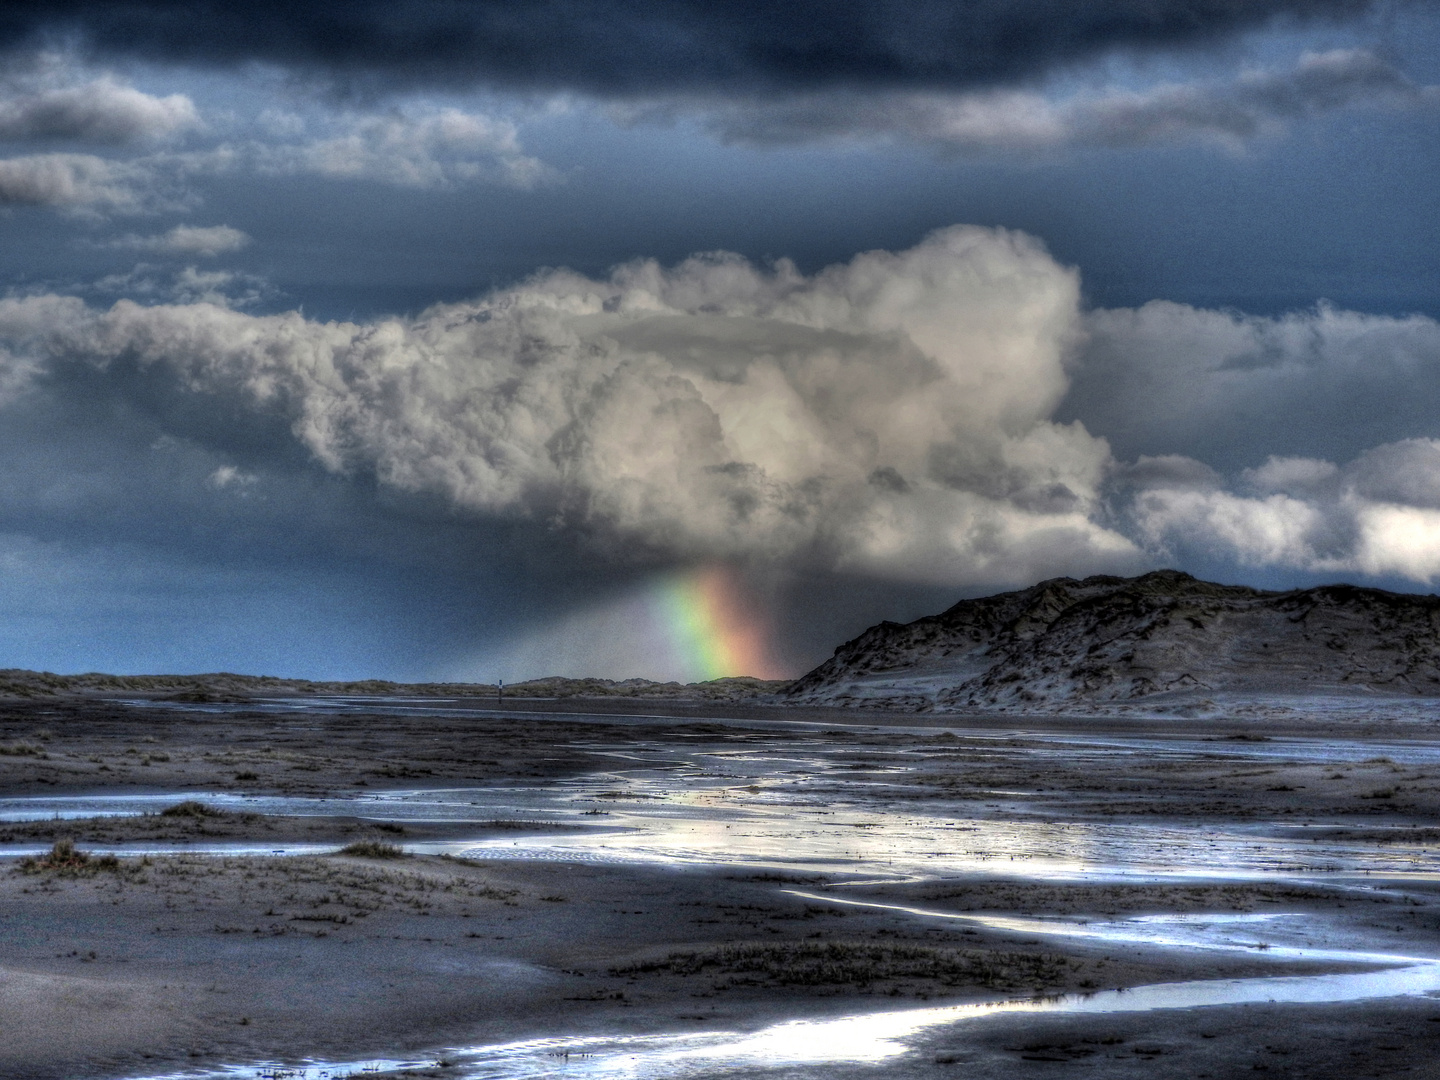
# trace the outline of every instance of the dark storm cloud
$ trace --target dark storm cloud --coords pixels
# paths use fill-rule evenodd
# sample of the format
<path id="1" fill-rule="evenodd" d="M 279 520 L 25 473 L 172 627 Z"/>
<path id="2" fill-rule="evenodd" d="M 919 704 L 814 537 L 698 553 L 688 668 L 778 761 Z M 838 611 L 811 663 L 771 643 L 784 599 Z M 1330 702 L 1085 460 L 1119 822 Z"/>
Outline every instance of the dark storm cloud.
<path id="1" fill-rule="evenodd" d="M 1420 86 L 1371 50 L 1355 48 L 1305 54 L 1290 68 L 1244 71 L 1231 80 L 1160 84 L 1141 91 L 1115 88 L 1054 100 L 1033 90 L 1008 88 L 955 92 L 825 92 L 731 100 L 699 107 L 707 126 L 728 141 L 776 144 L 849 139 L 907 139 L 955 152 L 1020 151 L 1056 147 L 1123 147 L 1202 138 L 1233 147 L 1262 134 L 1282 131 L 1286 122 L 1346 107 L 1423 108 L 1440 102 L 1440 87 Z M 642 120 L 648 111 L 666 115 L 675 108 L 669 103 L 643 105 L 635 114 Z"/>
<path id="2" fill-rule="evenodd" d="M 565 547 L 566 539 L 544 529 L 461 516 L 437 500 L 414 497 L 318 469 L 289 437 L 283 417 L 239 407 L 227 399 L 190 393 L 172 382 L 121 362 L 106 368 L 56 363 L 37 378 L 0 424 L 0 509 L 0 652 L 9 664 L 60 669 L 211 670 L 219 668 L 429 678 L 521 617 L 551 617 L 562 599 L 585 602 L 588 590 L 607 587 L 606 568 Z M 7 395 L 5 368 L 0 357 L 0 403 Z"/>
<path id="3" fill-rule="evenodd" d="M 118 3 L 77 0 L 21 0 L 0 8 L 0 45 L 28 46 L 57 36 L 76 37 L 98 54 L 227 66 L 254 60 L 352 77 L 579 90 L 607 95 L 689 90 L 800 89 L 840 85 L 933 88 L 1006 81 L 1117 49 L 1179 46 L 1212 41 L 1279 20 L 1352 16 L 1375 6 L 1368 0 L 1108 0 L 1083 4 L 1056 0 L 972 0 L 966 3 L 884 0 L 863 4 L 822 0 L 764 3 L 747 0 L 361 0 L 343 5 L 326 0 L 265 0 L 240 5 L 206 0 L 134 0 Z"/>

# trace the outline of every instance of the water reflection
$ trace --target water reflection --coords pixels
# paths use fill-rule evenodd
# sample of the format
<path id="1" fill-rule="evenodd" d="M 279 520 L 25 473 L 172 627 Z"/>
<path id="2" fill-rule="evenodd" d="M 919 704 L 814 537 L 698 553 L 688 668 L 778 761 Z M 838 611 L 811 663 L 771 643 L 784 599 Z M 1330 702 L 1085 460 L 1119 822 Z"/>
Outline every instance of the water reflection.
<path id="1" fill-rule="evenodd" d="M 544 789 L 505 787 L 452 787 L 359 792 L 324 796 L 301 796 L 182 790 L 138 793 L 50 796 L 0 797 L 0 822 L 8 822 L 154 814 L 183 801 L 196 800 L 223 812 L 311 817 L 318 816 L 354 816 L 393 822 L 457 822 L 494 820 L 500 811 L 509 811 L 542 821 L 548 813 L 558 818 L 573 816 L 567 806 Z"/>
<path id="2" fill-rule="evenodd" d="M 768 738 L 751 732 L 707 734 L 662 743 L 595 741 L 587 746 L 598 766 L 590 775 L 534 787 L 487 785 L 298 796 L 180 791 L 0 800 L 0 820 L 150 813 L 192 797 L 224 810 L 305 816 L 344 815 L 391 822 L 478 823 L 501 819 L 567 826 L 566 831 L 409 843 L 409 850 L 490 859 L 714 864 L 807 871 L 841 882 L 917 880 L 991 874 L 1047 880 L 1263 880 L 1319 878 L 1440 879 L 1440 852 L 1417 845 L 1349 842 L 1331 831 L 1265 822 L 1214 826 L 1182 821 L 1046 821 L 1034 810 L 1029 791 L 987 791 L 983 808 L 973 799 L 898 799 L 917 754 L 934 754 L 939 746 L 864 746 L 865 767 L 854 769 L 854 744 L 802 736 Z M 905 1059 L 922 1036 L 991 1016 L 1021 1012 L 1122 1012 L 1260 1002 L 1330 1002 L 1440 992 L 1440 963 L 1430 958 L 1346 948 L 1344 933 L 1313 918 L 1286 914 L 1142 917 L 1104 922 L 947 912 L 879 903 L 818 888 L 794 893 L 814 902 L 899 908 L 919 918 L 961 919 L 989 929 L 1190 949 L 1254 950 L 1272 960 L 1384 965 L 1386 970 L 1167 984 L 1039 1001 L 986 1002 L 783 1023 L 755 1031 L 542 1039 L 445 1051 L 451 1077 L 517 1080 L 557 1074 L 635 1080 L 765 1075 L 778 1068 L 817 1068 Z M 1112 761 L 1118 756 L 1354 761 L 1380 756 L 1411 763 L 1440 761 L 1440 746 L 1415 742 L 1272 740 L 1264 744 L 1215 742 L 1191 735 L 1157 738 L 956 731 L 938 725 L 883 729 L 950 737 L 967 752 Z M 265 854 L 333 850 L 333 845 L 116 845 L 117 851 Z M 434 712 L 436 702 L 310 701 L 274 703 L 274 710 Z M 311 1062 L 296 1074 L 312 1080 L 426 1061 Z M 249 1064 L 198 1075 L 251 1079 L 279 1067 Z M 454 712 L 507 716 L 467 704 Z M 813 721 L 771 721 L 795 731 Z M 576 723 L 586 717 L 555 712 L 553 719 Z M 620 723 L 614 714 L 595 714 L 595 723 Z M 673 719 L 635 714 L 634 724 Z"/>
<path id="3" fill-rule="evenodd" d="M 834 745 L 818 741 L 775 747 L 707 738 L 688 746 L 595 743 L 588 747 L 606 766 L 588 775 L 539 786 L 483 786 L 378 790 L 307 796 L 187 791 L 0 798 L 0 821 L 155 813 L 181 800 L 196 799 L 225 811 L 304 816 L 351 816 L 396 823 L 456 823 L 518 820 L 542 827 L 535 833 L 471 838 L 409 845 L 416 852 L 482 858 L 747 865 L 831 874 L 917 879 L 1000 872 L 1053 880 L 1312 877 L 1362 874 L 1427 878 L 1440 876 L 1440 849 L 1402 842 L 1379 844 L 1350 840 L 1334 830 L 1265 822 L 1216 826 L 1160 819 L 1047 821 L 1027 807 L 1023 792 L 997 794 L 981 809 L 971 800 L 902 800 L 889 797 L 895 767 L 856 778 Z M 255 845 L 146 845 L 146 852 L 177 850 L 255 853 Z M 544 836 L 546 824 L 567 828 Z"/>
<path id="4" fill-rule="evenodd" d="M 717 1032 L 595 1038 L 553 1038 L 445 1050 L 446 1074 L 462 1080 L 525 1080 L 562 1075 L 608 1080 L 691 1080 L 702 1077 L 772 1076 L 776 1069 L 804 1066 L 872 1065 L 905 1057 L 921 1035 L 997 1015 L 1021 1013 L 1105 1014 L 1257 1003 L 1321 1003 L 1440 993 L 1440 963 L 1425 962 L 1381 971 L 1327 975 L 1214 980 L 1150 985 L 1120 991 L 898 1010 L 775 1024 L 754 1032 Z M 310 1062 L 287 1074 L 312 1080 L 426 1063 L 361 1061 Z M 247 1069 L 230 1068 L 197 1074 L 214 1080 L 262 1077 L 267 1067 L 252 1066 Z M 179 1080 L 196 1072 L 163 1074 L 146 1080 Z"/>
<path id="5" fill-rule="evenodd" d="M 968 912 L 952 912 L 910 905 L 862 900 L 798 889 L 783 889 L 785 893 L 818 903 L 903 912 L 920 918 L 962 923 L 981 928 L 1022 934 L 1224 952 L 1255 952 L 1270 961 L 1311 961 L 1388 966 L 1440 963 L 1440 957 L 1358 950 L 1353 947 L 1355 932 L 1324 922 L 1313 915 L 1282 912 L 1142 915 L 1113 921 L 1076 918 L 1044 918 Z"/>

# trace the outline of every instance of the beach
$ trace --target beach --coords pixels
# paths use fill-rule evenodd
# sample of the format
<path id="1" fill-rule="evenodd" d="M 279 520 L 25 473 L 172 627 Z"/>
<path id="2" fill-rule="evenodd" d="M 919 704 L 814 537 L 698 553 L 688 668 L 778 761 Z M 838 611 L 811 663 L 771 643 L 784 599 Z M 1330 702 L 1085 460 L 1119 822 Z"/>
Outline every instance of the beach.
<path id="1" fill-rule="evenodd" d="M 1435 887 L 1440 790 L 1433 725 L 1406 714 L 1221 720 L 1005 718 L 812 713 L 804 710 L 535 702 L 526 709 L 259 702 L 196 709 L 85 698 L 5 706 L 0 740 L 0 970 L 0 1076 L 127 1078 L 267 1063 L 409 1062 L 413 1074 L 464 1075 L 474 1048 L 548 1040 L 711 1037 L 726 1074 L 843 1075 L 859 1059 L 768 1063 L 725 1058 L 724 1041 L 785 1023 L 1010 1001 L 1059 1003 L 1047 1013 L 1006 1010 L 920 1025 L 867 1068 L 914 1074 L 1001 1076 L 1072 1066 L 1100 1076 L 1233 1074 L 1256 1067 L 1287 1075 L 1390 1075 L 1434 1068 L 1440 1001 L 1422 991 L 1345 1003 L 1265 1001 L 1088 1014 L 1064 1005 L 1171 983 L 1239 984 L 1398 970 L 1440 955 Z M 46 854 L 66 839 L 82 854 L 70 864 Z"/>

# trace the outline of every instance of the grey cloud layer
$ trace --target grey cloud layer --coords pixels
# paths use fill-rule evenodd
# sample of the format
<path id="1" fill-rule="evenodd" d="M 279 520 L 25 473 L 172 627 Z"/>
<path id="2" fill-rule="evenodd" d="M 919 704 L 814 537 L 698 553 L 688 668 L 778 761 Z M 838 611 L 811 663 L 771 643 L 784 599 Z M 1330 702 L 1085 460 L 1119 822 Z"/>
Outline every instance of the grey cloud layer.
<path id="1" fill-rule="evenodd" d="M 1425 316 L 1384 317 L 1321 308 L 1267 319 L 1156 301 L 1139 309 L 1091 312 L 1090 339 L 1066 409 L 1082 414 L 1122 450 L 1142 455 L 1118 477 L 1130 492 L 1131 535 L 1161 556 L 1217 558 L 1247 566 L 1401 578 L 1433 584 L 1440 576 L 1440 441 L 1433 437 L 1440 408 L 1440 324 Z M 1233 484 L 1192 454 L 1214 463 L 1223 453 L 1255 465 L 1235 471 Z"/>
<path id="2" fill-rule="evenodd" d="M 1230 472 L 1276 454 L 1346 460 L 1377 444 L 1433 434 L 1440 411 L 1440 327 L 1429 317 L 1367 315 L 1322 305 L 1311 311 L 1263 318 L 1156 300 L 1139 308 L 1091 312 L 1087 319 L 1088 342 L 1061 415 L 1083 417 L 1092 430 L 1105 434 L 1121 458 L 1177 453 L 1198 457 Z"/>
<path id="3" fill-rule="evenodd" d="M 199 116 L 193 102 L 181 93 L 160 97 L 146 93 L 106 75 L 75 84 L 42 85 L 47 80 L 18 79 L 8 87 L 0 87 L 0 140 L 45 139 L 80 140 L 118 144 L 167 136 L 199 126 Z M 54 73 L 42 71 L 53 80 Z"/>
<path id="4" fill-rule="evenodd" d="M 156 95 L 86 68 L 67 53 L 44 53 L 28 58 L 0 88 L 0 140 L 34 151 L 0 159 L 0 206 L 50 206 L 93 216 L 183 210 L 198 204 L 205 178 L 301 176 L 439 190 L 484 183 L 526 190 L 565 180 L 564 174 L 525 151 L 515 119 L 404 96 L 367 110 L 330 103 L 298 113 L 280 103 L 247 116 L 221 110 L 206 118 L 186 94 Z M 711 97 L 660 94 L 602 108 L 602 113 L 626 123 L 692 114 L 722 139 L 766 143 L 848 140 L 919 142 L 952 151 L 1021 153 L 1059 147 L 1125 146 L 1200 138 L 1232 145 L 1283 128 L 1286 122 L 1346 107 L 1430 108 L 1440 104 L 1440 88 L 1418 85 L 1369 50 L 1349 49 L 1305 54 L 1289 69 L 1245 71 L 1228 81 L 1162 84 L 1139 90 L 1108 89 L 1056 95 L 1033 90 L 999 89 L 953 92 L 828 89 L 805 94 Z M 584 103 L 555 98 L 554 109 L 585 108 Z M 60 153 L 52 148 L 57 140 L 72 144 Z"/>
<path id="5" fill-rule="evenodd" d="M 1140 537 L 1154 549 L 1183 556 L 1217 557 L 1246 566 L 1400 578 L 1434 584 L 1440 573 L 1440 439 L 1413 439 L 1376 447 L 1342 466 L 1321 459 L 1271 457 L 1261 466 L 1244 472 L 1239 493 L 1189 477 L 1151 475 L 1151 485 L 1138 494 L 1132 509 Z M 1178 472 L 1186 471 L 1187 461 L 1145 462 L 1140 465 L 1165 465 Z"/>
<path id="6" fill-rule="evenodd" d="M 561 179 L 554 170 L 522 150 L 514 123 L 461 109 L 421 107 L 406 111 L 394 108 L 382 115 L 343 113 L 326 117 L 313 132 L 298 117 L 288 137 L 224 139 L 193 149 L 162 149 L 123 157 L 71 152 L 32 153 L 0 159 L 0 206 L 46 206 L 98 215 L 183 210 L 198 203 L 194 182 L 205 177 L 241 174 L 253 176 L 306 176 L 440 190 L 470 183 L 489 183 L 524 189 Z M 39 135 L 16 121 L 7 135 L 0 101 L 0 140 Z M 107 141 L 96 129 L 77 129 L 69 133 L 76 141 Z"/>
<path id="7" fill-rule="evenodd" d="M 89 154 L 54 153 L 22 156 L 0 159 L 0 206 L 31 206 L 54 207 L 94 213 L 130 213 L 159 208 L 177 208 L 184 203 L 157 190 L 159 181 L 154 170 L 145 163 L 112 160 Z"/>
<path id="8" fill-rule="evenodd" d="M 128 235 L 112 241 L 109 246 L 153 253 L 186 257 L 212 257 L 242 249 L 250 243 L 250 237 L 242 231 L 226 225 L 210 226 L 196 226 L 178 225 L 162 234 L 147 236 Z"/>
<path id="9" fill-rule="evenodd" d="M 524 189 L 556 178 L 555 171 L 522 150 L 515 123 L 451 107 L 338 117 L 321 133 L 302 141 L 248 143 L 224 147 L 217 153 L 217 167 L 250 168 L 261 174 L 303 174 L 342 179 L 355 179 L 421 188 L 443 188 L 474 181 L 497 183 Z"/>
<path id="10" fill-rule="evenodd" d="M 1246 71 L 1227 82 L 1162 84 L 1139 91 L 1111 89 L 1056 98 L 1034 90 L 993 90 L 954 94 L 834 94 L 723 103 L 695 102 L 689 105 L 722 139 L 775 144 L 845 139 L 908 140 L 958 150 L 1020 151 L 1070 146 L 1118 147 L 1199 138 L 1235 144 L 1279 128 L 1287 121 L 1352 106 L 1407 108 L 1440 106 L 1440 87 L 1420 87 L 1376 54 L 1362 48 L 1304 54 L 1290 69 Z M 676 106 L 644 106 L 620 114 L 635 119 L 672 113 Z"/>

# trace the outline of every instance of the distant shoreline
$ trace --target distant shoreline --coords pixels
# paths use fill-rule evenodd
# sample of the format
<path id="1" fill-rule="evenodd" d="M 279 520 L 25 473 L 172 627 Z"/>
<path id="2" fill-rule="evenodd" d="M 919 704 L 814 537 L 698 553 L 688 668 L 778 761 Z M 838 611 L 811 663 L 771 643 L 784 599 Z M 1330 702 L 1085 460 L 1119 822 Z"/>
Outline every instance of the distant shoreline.
<path id="1" fill-rule="evenodd" d="M 114 675 L 100 672 L 69 675 L 23 669 L 0 669 L 0 698 L 26 698 L 127 693 L 202 701 L 230 702 L 254 696 L 272 696 L 278 694 L 346 696 L 488 697 L 502 700 L 583 697 L 651 697 L 708 700 L 757 699 L 777 693 L 791 684 L 786 680 L 764 680 L 748 677 L 729 677 L 697 683 L 660 682 L 639 678 L 623 679 L 546 677 L 505 685 L 463 682 L 406 683 L 375 679 L 340 681 L 309 680 L 222 672 L 187 675 Z"/>

